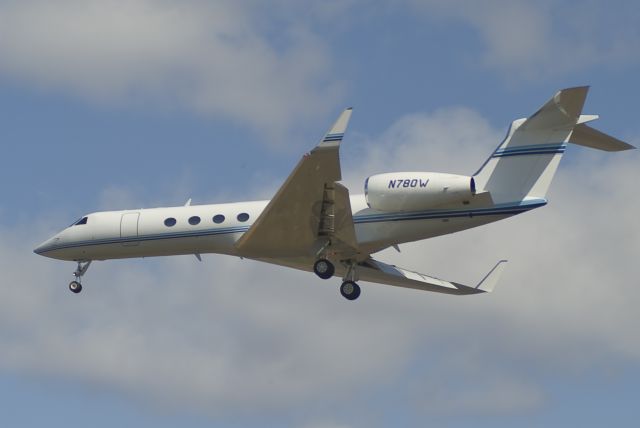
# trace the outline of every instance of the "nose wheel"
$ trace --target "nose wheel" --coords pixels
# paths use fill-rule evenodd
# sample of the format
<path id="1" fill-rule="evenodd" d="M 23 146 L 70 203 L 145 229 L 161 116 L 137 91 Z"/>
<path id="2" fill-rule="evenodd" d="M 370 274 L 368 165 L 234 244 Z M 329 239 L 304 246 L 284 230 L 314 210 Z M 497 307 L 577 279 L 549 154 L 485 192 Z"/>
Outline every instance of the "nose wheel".
<path id="1" fill-rule="evenodd" d="M 79 294 L 82 290 L 82 286 L 80 282 L 76 281 L 72 281 L 71 283 L 70 281 L 69 287 L 70 291 L 77 294 L 78 292 Z"/>
<path id="2" fill-rule="evenodd" d="M 84 275 L 88 269 L 92 261 L 87 261 L 83 262 L 78 260 L 78 264 L 76 269 L 73 273 L 75 280 L 69 283 L 69 290 L 76 294 L 81 292 L 82 290 L 81 280 Z"/>

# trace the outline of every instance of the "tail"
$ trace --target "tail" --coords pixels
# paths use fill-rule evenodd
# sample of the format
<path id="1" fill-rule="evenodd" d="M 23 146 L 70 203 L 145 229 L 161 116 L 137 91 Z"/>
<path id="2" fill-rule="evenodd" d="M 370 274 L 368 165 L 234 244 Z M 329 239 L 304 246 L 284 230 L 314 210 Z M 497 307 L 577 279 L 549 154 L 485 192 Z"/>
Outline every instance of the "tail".
<path id="1" fill-rule="evenodd" d="M 489 192 L 495 204 L 519 201 L 529 198 L 544 199 L 568 142 L 607 151 L 620 151 L 636 148 L 628 144 L 587 126 L 586 123 L 598 118 L 598 116 L 581 115 L 589 87 L 585 86 L 561 90 L 531 117 L 513 121 L 504 140 L 474 176 L 477 188 Z"/>

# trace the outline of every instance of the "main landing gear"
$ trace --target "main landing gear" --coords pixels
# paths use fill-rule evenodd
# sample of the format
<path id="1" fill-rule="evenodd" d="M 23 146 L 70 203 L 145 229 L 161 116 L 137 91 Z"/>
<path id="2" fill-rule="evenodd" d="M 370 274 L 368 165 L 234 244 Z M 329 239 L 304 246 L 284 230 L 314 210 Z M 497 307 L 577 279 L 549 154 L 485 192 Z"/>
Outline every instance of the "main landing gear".
<path id="1" fill-rule="evenodd" d="M 340 292 L 342 296 L 348 300 L 353 300 L 357 299 L 360 295 L 361 291 L 359 285 L 353 281 L 347 280 L 342 283 L 340 287 Z"/>
<path id="2" fill-rule="evenodd" d="M 315 274 L 322 279 L 328 279 L 333 276 L 335 272 L 335 268 L 333 264 L 327 259 L 322 258 L 317 260 L 314 264 L 313 269 Z"/>
<path id="3" fill-rule="evenodd" d="M 342 283 L 340 287 L 340 292 L 343 297 L 350 301 L 355 300 L 360 296 L 361 290 L 359 286 L 356 282 L 358 278 L 355 261 L 349 261 L 347 267 L 347 271 Z"/>
<path id="4" fill-rule="evenodd" d="M 358 284 L 356 283 L 357 277 L 356 271 L 354 263 L 349 263 L 347 273 L 340 287 L 340 292 L 342 296 L 348 300 L 355 300 L 360 296 L 361 290 Z M 335 274 L 335 266 L 328 260 L 324 258 L 319 258 L 314 264 L 313 269 L 315 274 L 322 279 L 329 279 Z"/>
<path id="5" fill-rule="evenodd" d="M 70 291 L 76 294 L 82 291 L 81 279 L 88 269 L 92 261 L 78 261 L 77 267 L 73 274 L 76 280 L 70 282 L 69 287 Z"/>

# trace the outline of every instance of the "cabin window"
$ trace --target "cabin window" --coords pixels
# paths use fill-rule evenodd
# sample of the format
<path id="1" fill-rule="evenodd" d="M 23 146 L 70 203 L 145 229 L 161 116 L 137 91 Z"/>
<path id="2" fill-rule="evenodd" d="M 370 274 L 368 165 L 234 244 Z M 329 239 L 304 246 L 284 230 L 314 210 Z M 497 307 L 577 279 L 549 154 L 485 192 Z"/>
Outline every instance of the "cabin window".
<path id="1" fill-rule="evenodd" d="M 84 217 L 74 223 L 72 226 L 79 225 L 83 225 L 87 224 L 88 217 Z"/>
<path id="2" fill-rule="evenodd" d="M 225 220 L 225 216 L 221 214 L 220 214 L 213 216 L 213 222 L 217 224 L 220 224 L 224 222 Z"/>
<path id="3" fill-rule="evenodd" d="M 188 221 L 190 225 L 194 225 L 194 226 L 199 224 L 201 220 L 200 217 L 196 216 L 193 216 L 189 218 Z"/>
<path id="4" fill-rule="evenodd" d="M 245 213 L 241 213 L 237 215 L 237 220 L 241 222 L 246 222 L 249 218 L 249 214 Z"/>
<path id="5" fill-rule="evenodd" d="M 177 222 L 175 218 L 170 217 L 170 218 L 165 219 L 164 224 L 166 225 L 164 226 L 170 227 L 174 226 L 176 223 Z"/>

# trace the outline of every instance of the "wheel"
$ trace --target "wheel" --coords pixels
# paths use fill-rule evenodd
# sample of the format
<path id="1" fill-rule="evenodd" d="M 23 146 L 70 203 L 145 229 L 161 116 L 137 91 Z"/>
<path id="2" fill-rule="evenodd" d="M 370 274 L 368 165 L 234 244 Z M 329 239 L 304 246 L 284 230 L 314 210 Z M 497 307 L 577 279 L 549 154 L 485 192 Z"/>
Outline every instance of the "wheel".
<path id="1" fill-rule="evenodd" d="M 340 287 L 340 292 L 343 297 L 349 300 L 353 300 L 357 299 L 360 295 L 361 290 L 358 284 L 352 281 L 344 281 Z"/>
<path id="2" fill-rule="evenodd" d="M 72 281 L 69 285 L 69 289 L 74 293 L 80 293 L 82 290 L 82 286 L 79 282 L 75 281 Z"/>
<path id="3" fill-rule="evenodd" d="M 333 276 L 335 272 L 335 268 L 333 264 L 329 260 L 325 259 L 320 259 L 315 262 L 313 267 L 315 274 L 319 277 L 323 279 L 328 279 Z"/>

